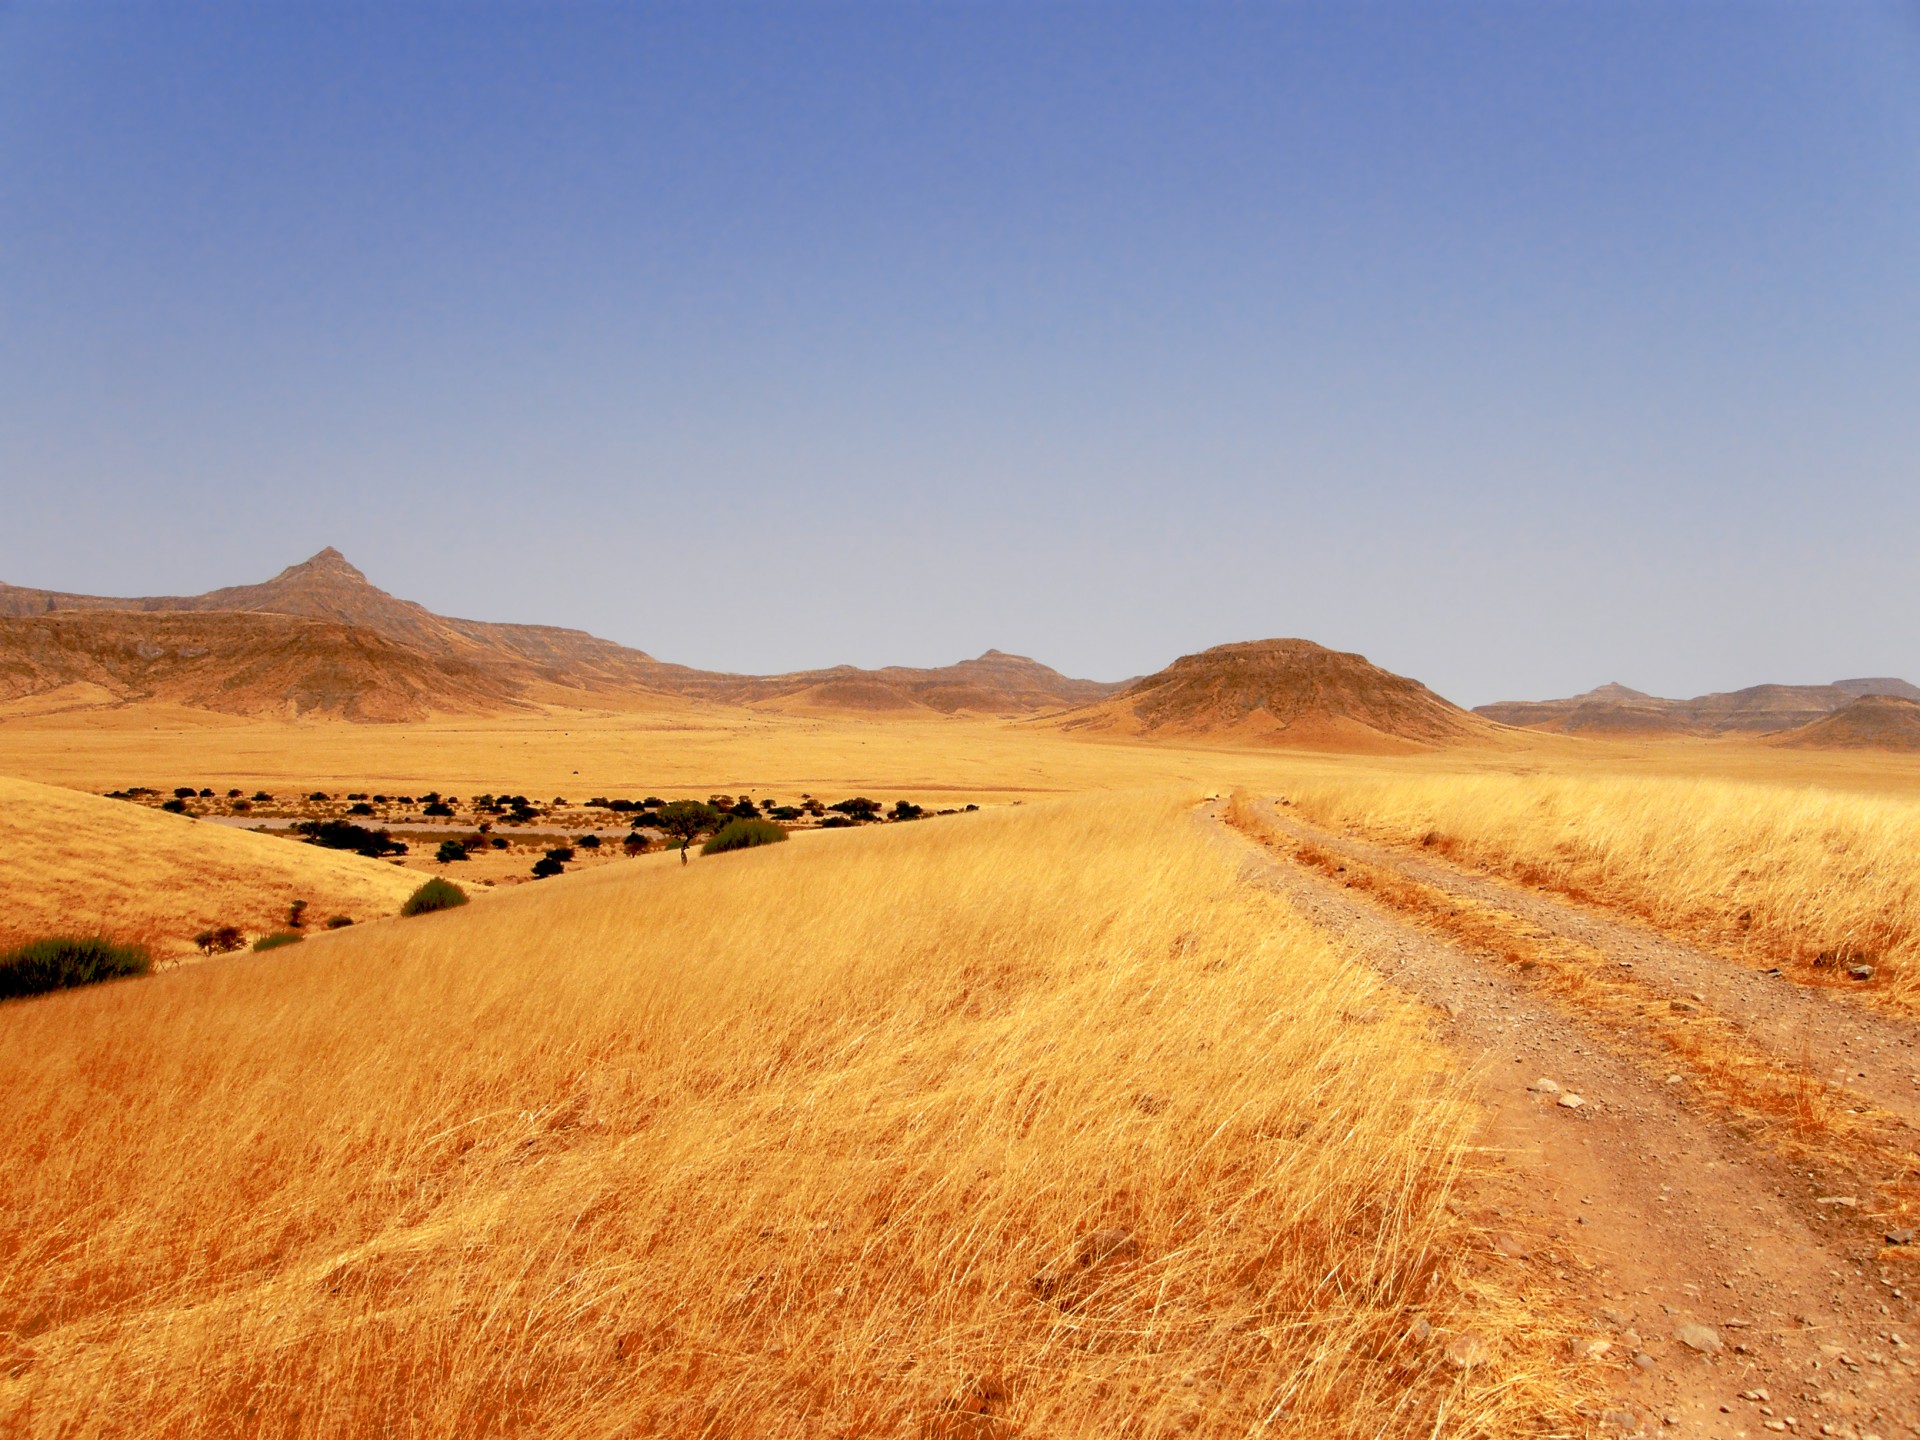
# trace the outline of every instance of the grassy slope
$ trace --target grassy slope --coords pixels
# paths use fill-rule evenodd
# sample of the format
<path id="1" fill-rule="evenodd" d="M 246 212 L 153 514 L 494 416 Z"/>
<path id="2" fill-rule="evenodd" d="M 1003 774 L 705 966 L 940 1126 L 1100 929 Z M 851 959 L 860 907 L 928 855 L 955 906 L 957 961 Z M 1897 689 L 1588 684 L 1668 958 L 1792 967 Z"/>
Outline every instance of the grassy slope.
<path id="1" fill-rule="evenodd" d="M 137 805 L 0 776 L 0 945 L 52 932 L 107 933 L 146 941 L 161 955 L 191 951 L 190 936 L 216 923 L 233 923 L 256 933 L 281 926 L 291 900 L 305 898 L 314 924 L 336 912 L 362 919 L 394 913 L 419 877 L 378 862 L 154 812 Z"/>
<path id="2" fill-rule="evenodd" d="M 1000 1420 L 1046 1436 L 1264 1433 L 1286 1410 L 1293 1435 L 1499 1433 L 1552 1405 L 1543 1316 L 1471 1269 L 1464 1226 L 1444 1205 L 1471 1117 L 1420 1021 L 1271 896 L 1245 888 L 1176 798 L 1090 799 L 807 840 L 693 863 L 645 861 L 555 881 L 448 914 L 349 931 L 306 946 L 300 963 L 237 960 L 0 1009 L 0 1256 L 0 1407 L 30 1433 L 289 1434 L 1007 1435 Z M 1440 1357 L 1465 1330 L 1495 1338 L 1493 1362 L 1461 1372 Z M 1408 1339 L 1418 1311 L 1439 1331 L 1424 1345 Z"/>
<path id="3" fill-rule="evenodd" d="M 1848 965 L 1865 960 L 1877 966 L 1876 995 L 1907 1009 L 1920 1008 L 1920 803 L 1906 799 L 1734 781 L 1537 775 L 1524 777 L 1409 776 L 1303 780 L 1286 792 L 1309 817 L 1407 843 L 1420 841 L 1522 880 L 1600 899 L 1711 943 L 1744 951 L 1763 962 L 1805 966 L 1809 978 L 1843 980 Z"/>

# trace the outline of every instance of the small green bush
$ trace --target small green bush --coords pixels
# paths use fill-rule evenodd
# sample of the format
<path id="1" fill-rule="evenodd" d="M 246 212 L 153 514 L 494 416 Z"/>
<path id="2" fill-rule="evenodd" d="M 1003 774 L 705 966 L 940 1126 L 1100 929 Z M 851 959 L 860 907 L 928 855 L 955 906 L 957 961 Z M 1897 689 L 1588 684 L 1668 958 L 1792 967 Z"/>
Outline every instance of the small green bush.
<path id="1" fill-rule="evenodd" d="M 444 879 L 435 877 L 422 884 L 406 901 L 400 912 L 404 918 L 458 907 L 468 903 L 468 895 L 456 885 Z"/>
<path id="2" fill-rule="evenodd" d="M 282 931 L 266 935 L 255 941 L 251 947 L 254 952 L 267 951 L 303 942 L 305 936 L 293 931 Z"/>
<path id="3" fill-rule="evenodd" d="M 245 935 L 238 927 L 231 925 L 221 925 L 198 933 L 193 938 L 193 943 L 209 956 L 219 953 L 229 953 L 241 949 L 245 942 Z"/>
<path id="4" fill-rule="evenodd" d="M 467 848 L 460 840 L 448 839 L 440 842 L 435 858 L 440 863 L 465 862 L 468 858 Z"/>
<path id="5" fill-rule="evenodd" d="M 60 936 L 31 941 L 0 954 L 0 999 L 36 994 L 149 972 L 152 965 L 151 955 L 142 945 L 117 943 L 100 936 Z"/>
<path id="6" fill-rule="evenodd" d="M 734 819 L 727 823 L 702 845 L 702 855 L 714 854 L 783 842 L 788 838 L 786 830 L 774 822 L 762 819 Z"/>
<path id="7" fill-rule="evenodd" d="M 325 929 L 334 930 L 349 927 L 355 923 L 350 916 L 343 914 L 337 914 L 328 918 L 325 924 Z"/>
<path id="8" fill-rule="evenodd" d="M 564 864 L 550 853 L 533 863 L 530 874 L 536 879 L 544 879 L 564 873 Z"/>

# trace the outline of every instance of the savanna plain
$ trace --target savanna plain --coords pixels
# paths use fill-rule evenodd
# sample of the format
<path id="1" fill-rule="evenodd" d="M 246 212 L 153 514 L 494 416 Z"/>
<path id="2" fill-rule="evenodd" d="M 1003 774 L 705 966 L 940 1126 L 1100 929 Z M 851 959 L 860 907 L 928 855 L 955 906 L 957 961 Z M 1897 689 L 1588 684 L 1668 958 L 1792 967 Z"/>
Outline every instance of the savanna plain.
<path id="1" fill-rule="evenodd" d="M 141 976 L 0 1003 L 0 1428 L 23 1435 L 792 1436 L 1920 1435 L 1913 1229 L 1920 1210 L 1920 765 L 1911 754 L 1791 751 L 1737 738 L 1609 740 L 1520 731 L 1370 754 L 1079 733 L 1024 719 L 784 713 L 691 703 L 370 724 L 262 719 L 154 704 L 0 717 L 0 943 L 69 930 L 138 943 L 163 962 Z M 517 839 L 506 860 L 366 855 L 234 827 L 230 796 L 425 797 L 456 796 L 459 833 L 505 837 L 471 799 L 519 793 L 561 831 L 590 829 L 589 799 L 729 801 L 800 810 L 786 843 L 709 855 L 613 841 L 533 883 Z M 400 906 L 426 876 L 462 883 L 473 903 L 401 919 Z M 218 955 L 193 940 L 224 923 L 250 940 L 292 927 L 300 943 Z M 818 824 L 847 796 L 917 810 L 911 821 Z M 139 787 L 187 812 L 105 796 Z"/>

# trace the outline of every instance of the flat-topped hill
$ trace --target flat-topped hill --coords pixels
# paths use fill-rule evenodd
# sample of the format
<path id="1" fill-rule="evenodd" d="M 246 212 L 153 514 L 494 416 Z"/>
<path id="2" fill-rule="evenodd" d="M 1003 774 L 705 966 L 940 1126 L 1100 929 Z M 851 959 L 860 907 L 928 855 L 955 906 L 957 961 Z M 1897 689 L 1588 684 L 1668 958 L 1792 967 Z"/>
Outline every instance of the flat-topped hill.
<path id="1" fill-rule="evenodd" d="M 1214 738 L 1239 742 L 1347 751 L 1392 751 L 1492 739 L 1502 728 L 1449 702 L 1419 682 L 1378 667 L 1357 654 L 1335 651 L 1304 639 L 1275 639 L 1223 645 L 1183 657 L 1113 698 L 1071 713 L 1060 721 L 1064 728 L 1171 738 Z"/>
<path id="2" fill-rule="evenodd" d="M 1920 702 L 1899 696 L 1872 694 L 1861 697 L 1832 713 L 1779 735 L 1773 743 L 1798 748 L 1835 749 L 1871 749 L 1920 753 Z"/>

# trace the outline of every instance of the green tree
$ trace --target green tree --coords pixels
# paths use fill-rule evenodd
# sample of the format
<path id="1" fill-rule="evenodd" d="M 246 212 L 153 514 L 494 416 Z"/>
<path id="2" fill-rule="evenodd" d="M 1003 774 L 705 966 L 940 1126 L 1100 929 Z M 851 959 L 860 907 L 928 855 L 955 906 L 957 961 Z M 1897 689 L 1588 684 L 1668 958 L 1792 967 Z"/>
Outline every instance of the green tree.
<path id="1" fill-rule="evenodd" d="M 690 800 L 676 800 L 661 807 L 654 820 L 655 825 L 680 842 L 683 864 L 687 859 L 686 850 L 694 839 L 717 830 L 726 818 L 721 811 L 711 804 Z"/>

